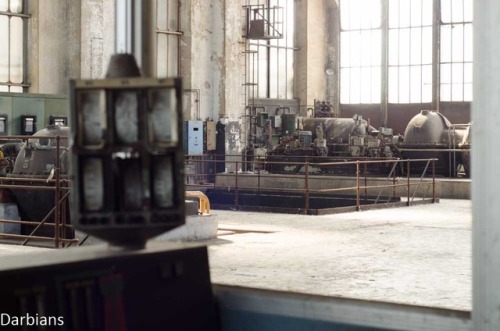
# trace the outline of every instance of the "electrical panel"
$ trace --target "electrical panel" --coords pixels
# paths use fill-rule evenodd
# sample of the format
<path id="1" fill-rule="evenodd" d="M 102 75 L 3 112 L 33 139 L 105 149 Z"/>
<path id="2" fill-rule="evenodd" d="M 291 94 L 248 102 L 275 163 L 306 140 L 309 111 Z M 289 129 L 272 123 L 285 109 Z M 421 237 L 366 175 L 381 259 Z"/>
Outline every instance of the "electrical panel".
<path id="1" fill-rule="evenodd" d="M 24 115 L 20 117 L 21 123 L 20 121 L 21 126 L 20 129 L 21 135 L 33 135 L 37 130 L 37 118 L 36 116 L 28 115 Z"/>
<path id="2" fill-rule="evenodd" d="M 8 132 L 7 127 L 8 129 L 8 116 L 5 114 L 0 114 L 0 135 L 6 135 Z"/>
<path id="3" fill-rule="evenodd" d="M 65 116 L 55 116 L 51 115 L 50 117 L 49 115 L 49 124 L 52 125 L 67 126 L 68 124 L 68 118 Z"/>
<path id="4" fill-rule="evenodd" d="M 204 121 L 184 121 L 184 137 L 185 155 L 203 155 L 204 151 Z"/>

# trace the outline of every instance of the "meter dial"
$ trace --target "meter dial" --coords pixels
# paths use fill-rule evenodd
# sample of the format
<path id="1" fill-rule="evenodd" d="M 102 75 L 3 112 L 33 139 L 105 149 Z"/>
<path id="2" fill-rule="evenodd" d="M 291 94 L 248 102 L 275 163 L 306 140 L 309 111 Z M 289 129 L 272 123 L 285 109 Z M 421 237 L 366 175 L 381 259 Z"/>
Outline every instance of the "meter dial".
<path id="1" fill-rule="evenodd" d="M 104 205 L 104 187 L 103 168 L 102 161 L 97 158 L 90 158 L 83 161 L 82 169 L 83 179 L 83 205 L 85 210 L 90 211 L 98 211 L 102 209 Z"/>
<path id="2" fill-rule="evenodd" d="M 177 143 L 178 139 L 177 124 L 176 101 L 175 89 L 169 89 L 167 90 L 159 90 L 153 92 L 153 104 L 150 117 L 150 125 L 152 142 L 159 143 Z"/>
<path id="3" fill-rule="evenodd" d="M 125 92 L 118 92 L 115 102 L 115 125 L 116 135 L 119 141 L 126 144 L 135 143 L 138 141 L 138 97 L 136 92 L 125 91 Z"/>

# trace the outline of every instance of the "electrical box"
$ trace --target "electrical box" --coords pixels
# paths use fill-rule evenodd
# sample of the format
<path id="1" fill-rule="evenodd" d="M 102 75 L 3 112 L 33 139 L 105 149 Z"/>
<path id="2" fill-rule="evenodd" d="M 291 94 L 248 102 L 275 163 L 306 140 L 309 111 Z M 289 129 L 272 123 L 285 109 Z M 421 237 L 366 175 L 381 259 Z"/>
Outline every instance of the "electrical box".
<path id="1" fill-rule="evenodd" d="M 203 155 L 204 149 L 204 121 L 184 121 L 184 141 L 185 141 L 184 145 L 186 155 Z"/>
<path id="2" fill-rule="evenodd" d="M 216 122 L 212 121 L 209 121 L 205 122 L 205 131 L 204 129 L 205 135 L 205 148 L 204 146 L 205 151 L 212 151 L 216 150 Z"/>
<path id="3" fill-rule="evenodd" d="M 68 124 L 68 118 L 65 116 L 52 116 L 52 114 L 49 118 L 49 124 L 52 125 L 67 126 Z"/>
<path id="4" fill-rule="evenodd" d="M 271 116 L 271 122 L 272 128 L 281 128 L 281 122 L 282 124 L 281 117 L 282 116 Z"/>
<path id="5" fill-rule="evenodd" d="M 32 135 L 37 132 L 36 125 L 37 116 L 28 115 L 24 115 L 20 117 L 21 121 L 21 125 L 20 129 L 21 135 Z"/>

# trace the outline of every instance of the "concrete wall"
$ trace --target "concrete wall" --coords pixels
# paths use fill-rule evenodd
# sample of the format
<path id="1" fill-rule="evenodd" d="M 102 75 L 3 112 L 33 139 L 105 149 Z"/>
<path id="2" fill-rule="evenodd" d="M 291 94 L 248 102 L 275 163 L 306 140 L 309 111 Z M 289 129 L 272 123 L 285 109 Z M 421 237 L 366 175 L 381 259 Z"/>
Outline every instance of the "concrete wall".
<path id="1" fill-rule="evenodd" d="M 338 105 L 338 78 L 339 74 L 338 63 L 338 39 L 339 22 L 338 17 L 338 6 L 336 1 L 322 0 L 296 0 L 295 5 L 295 45 L 298 49 L 295 53 L 294 71 L 295 75 L 295 95 L 300 101 L 300 113 L 305 116 L 308 108 L 314 108 L 314 99 L 327 101 L 334 105 Z"/>
<path id="2" fill-rule="evenodd" d="M 33 0 L 28 2 L 28 12 L 31 16 L 28 25 L 28 81 L 31 85 L 28 90 L 32 93 L 67 94 L 68 78 L 102 78 L 110 56 L 114 49 L 114 0 Z"/>

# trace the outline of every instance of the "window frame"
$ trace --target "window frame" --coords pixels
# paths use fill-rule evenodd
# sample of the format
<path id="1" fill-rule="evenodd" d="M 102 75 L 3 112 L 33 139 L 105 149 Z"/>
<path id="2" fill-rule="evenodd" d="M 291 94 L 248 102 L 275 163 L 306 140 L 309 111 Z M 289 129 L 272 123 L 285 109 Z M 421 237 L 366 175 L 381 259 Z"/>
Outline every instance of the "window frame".
<path id="1" fill-rule="evenodd" d="M 27 0 L 22 0 L 22 9 L 20 13 L 14 13 L 10 11 L 10 0 L 8 2 L 9 11 L 0 11 L 0 16 L 4 16 L 8 17 L 9 24 L 8 25 L 8 46 L 7 48 L 9 52 L 7 55 L 8 81 L 0 81 L 0 87 L 7 87 L 7 91 L 4 91 L 4 93 L 27 93 L 30 86 L 28 82 L 27 68 L 28 64 L 28 49 L 27 51 L 28 43 L 28 21 L 31 17 L 31 15 L 27 13 Z M 23 47 L 22 52 L 22 83 L 15 83 L 11 81 L 11 65 L 10 48 L 11 44 L 10 21 L 12 17 L 18 17 L 22 19 L 22 39 L 23 37 L 22 44 Z M 20 87 L 23 91 L 11 91 L 11 87 Z"/>

